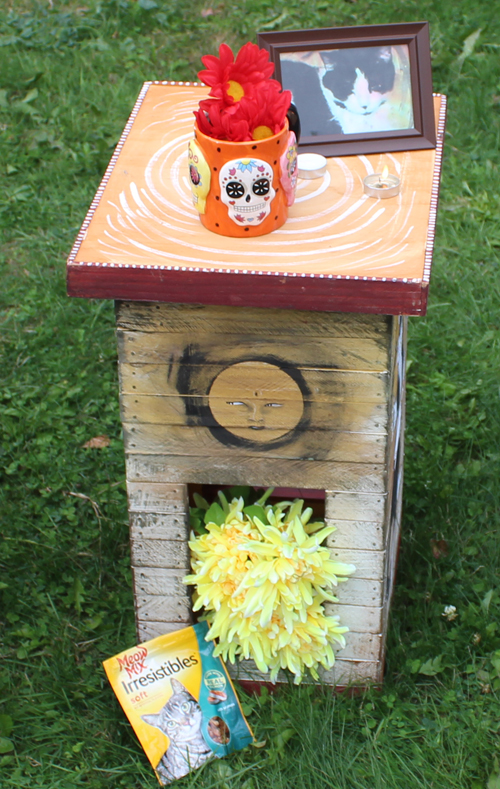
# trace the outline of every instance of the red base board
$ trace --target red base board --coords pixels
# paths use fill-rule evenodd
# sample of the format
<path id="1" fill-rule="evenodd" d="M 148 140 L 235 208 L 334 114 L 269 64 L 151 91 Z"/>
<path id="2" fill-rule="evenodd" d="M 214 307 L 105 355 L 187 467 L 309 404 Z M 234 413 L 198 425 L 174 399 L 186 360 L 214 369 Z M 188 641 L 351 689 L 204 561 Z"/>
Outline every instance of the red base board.
<path id="1" fill-rule="evenodd" d="M 122 267 L 117 265 L 77 264 L 68 264 L 68 295 L 75 297 L 159 302 L 194 303 L 243 307 L 264 307 L 339 312 L 355 312 L 394 315 L 424 315 L 426 311 L 428 290 L 421 282 L 413 283 L 396 280 L 379 281 L 300 275 L 296 276 L 232 273 L 197 272 L 143 267 Z"/>

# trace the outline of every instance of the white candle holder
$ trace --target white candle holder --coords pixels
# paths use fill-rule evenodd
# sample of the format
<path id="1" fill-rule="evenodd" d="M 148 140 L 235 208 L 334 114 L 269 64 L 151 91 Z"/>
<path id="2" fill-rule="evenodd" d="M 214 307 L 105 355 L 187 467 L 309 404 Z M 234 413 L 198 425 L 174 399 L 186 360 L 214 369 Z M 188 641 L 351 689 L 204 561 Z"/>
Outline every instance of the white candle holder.
<path id="1" fill-rule="evenodd" d="M 380 173 L 376 173 L 371 175 L 366 176 L 363 180 L 364 193 L 370 197 L 386 199 L 393 197 L 399 194 L 401 186 L 401 182 L 399 178 L 392 174 L 384 175 Z"/>
<path id="2" fill-rule="evenodd" d="M 312 153 L 304 153 L 298 155 L 297 163 L 298 165 L 298 177 L 304 179 L 315 179 L 323 176 L 327 169 L 327 160 L 323 155 Z"/>

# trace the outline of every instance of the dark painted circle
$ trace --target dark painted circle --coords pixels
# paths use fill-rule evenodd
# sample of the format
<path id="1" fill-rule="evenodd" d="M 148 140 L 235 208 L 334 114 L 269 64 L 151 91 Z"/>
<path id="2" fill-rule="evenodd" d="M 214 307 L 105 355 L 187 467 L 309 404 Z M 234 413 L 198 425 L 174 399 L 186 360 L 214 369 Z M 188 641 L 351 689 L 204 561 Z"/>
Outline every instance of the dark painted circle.
<path id="1" fill-rule="evenodd" d="M 245 189 L 244 185 L 239 182 L 235 181 L 231 181 L 226 184 L 225 188 L 228 196 L 231 198 L 241 198 L 245 193 Z"/>

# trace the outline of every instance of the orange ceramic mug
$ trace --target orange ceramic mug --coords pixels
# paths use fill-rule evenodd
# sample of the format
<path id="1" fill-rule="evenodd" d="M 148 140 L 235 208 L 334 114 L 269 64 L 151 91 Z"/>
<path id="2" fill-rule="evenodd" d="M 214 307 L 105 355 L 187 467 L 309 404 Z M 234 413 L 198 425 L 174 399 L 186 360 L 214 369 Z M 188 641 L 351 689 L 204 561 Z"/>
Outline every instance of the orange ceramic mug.
<path id="1" fill-rule="evenodd" d="M 283 225 L 287 218 L 289 205 L 293 204 L 297 174 L 296 138 L 286 123 L 282 131 L 275 135 L 261 140 L 242 142 L 233 142 L 217 140 L 202 133 L 195 123 L 195 135 L 189 146 L 189 174 L 194 203 L 199 213 L 202 224 L 208 229 L 219 234 L 234 237 L 251 237 L 267 234 Z"/>

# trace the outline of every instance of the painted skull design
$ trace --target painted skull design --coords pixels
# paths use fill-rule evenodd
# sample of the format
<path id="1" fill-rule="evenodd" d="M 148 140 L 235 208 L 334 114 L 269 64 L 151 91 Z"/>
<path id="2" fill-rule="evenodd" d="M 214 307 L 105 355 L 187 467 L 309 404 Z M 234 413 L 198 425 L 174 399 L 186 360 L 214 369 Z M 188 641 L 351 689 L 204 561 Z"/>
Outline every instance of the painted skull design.
<path id="1" fill-rule="evenodd" d="M 239 226 L 259 225 L 270 213 L 272 201 L 276 193 L 272 185 L 273 171 L 270 164 L 260 159 L 240 159 L 229 161 L 221 167 L 219 178 L 221 193 L 221 201 L 227 206 L 229 217 Z"/>
<path id="2" fill-rule="evenodd" d="M 297 144 L 294 132 L 290 132 L 288 138 L 286 148 L 280 159 L 281 175 L 280 180 L 285 192 L 288 207 L 294 203 L 298 175 L 297 156 Z"/>
<path id="3" fill-rule="evenodd" d="M 206 199 L 210 189 L 211 175 L 210 168 L 204 156 L 202 151 L 194 140 L 190 140 L 188 147 L 189 179 L 194 205 L 200 214 L 204 214 L 206 209 Z"/>

